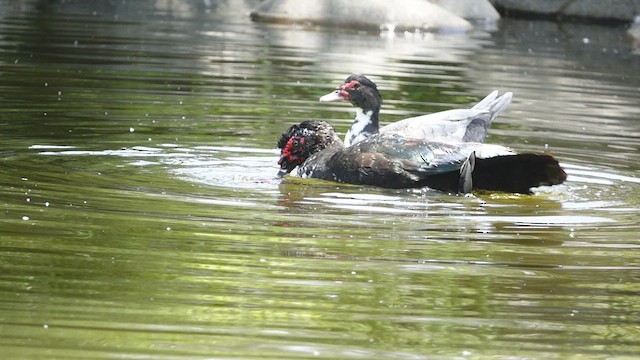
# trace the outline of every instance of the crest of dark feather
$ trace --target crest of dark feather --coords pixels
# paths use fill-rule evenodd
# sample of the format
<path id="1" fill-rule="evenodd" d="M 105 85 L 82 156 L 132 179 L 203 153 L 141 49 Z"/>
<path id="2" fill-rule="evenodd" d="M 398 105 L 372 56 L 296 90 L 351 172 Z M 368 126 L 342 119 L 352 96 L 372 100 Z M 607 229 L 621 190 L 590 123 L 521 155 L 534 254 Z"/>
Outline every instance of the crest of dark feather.
<path id="1" fill-rule="evenodd" d="M 299 126 L 297 125 L 293 125 L 284 133 L 282 133 L 280 138 L 278 141 L 277 147 L 280 149 L 283 149 L 287 143 L 294 133 L 295 133 L 299 130 Z"/>

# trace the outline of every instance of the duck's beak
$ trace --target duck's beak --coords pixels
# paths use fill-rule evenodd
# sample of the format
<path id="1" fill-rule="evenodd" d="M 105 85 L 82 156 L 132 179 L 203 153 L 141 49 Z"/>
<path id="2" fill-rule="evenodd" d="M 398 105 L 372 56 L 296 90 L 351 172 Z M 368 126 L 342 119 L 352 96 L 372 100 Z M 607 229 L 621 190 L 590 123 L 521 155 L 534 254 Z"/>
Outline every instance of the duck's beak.
<path id="1" fill-rule="evenodd" d="M 332 102 L 336 101 L 347 100 L 344 96 L 344 92 L 340 89 L 337 89 L 332 92 L 320 97 L 319 101 L 322 102 Z"/>
<path id="2" fill-rule="evenodd" d="M 280 169 L 277 174 L 277 177 L 280 178 L 281 178 L 290 172 L 290 170 L 286 169 Z"/>
<path id="3" fill-rule="evenodd" d="M 281 157 L 278 162 L 278 163 L 281 167 L 277 174 L 277 177 L 280 178 L 291 172 L 298 165 L 294 163 L 290 163 L 286 161 L 285 157 Z"/>
<path id="4" fill-rule="evenodd" d="M 294 166 L 282 166 L 282 168 L 278 171 L 277 176 L 279 178 L 281 178 L 290 173 L 297 165 L 292 165 Z"/>

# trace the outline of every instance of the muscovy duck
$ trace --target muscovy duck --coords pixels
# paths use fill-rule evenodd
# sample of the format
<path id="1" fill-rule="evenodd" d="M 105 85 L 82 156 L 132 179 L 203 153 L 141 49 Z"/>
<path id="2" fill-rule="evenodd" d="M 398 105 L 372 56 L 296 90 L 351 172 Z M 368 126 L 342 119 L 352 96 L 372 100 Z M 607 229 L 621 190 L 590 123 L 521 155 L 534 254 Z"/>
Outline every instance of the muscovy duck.
<path id="1" fill-rule="evenodd" d="M 493 120 L 508 106 L 512 99 L 512 93 L 508 92 L 498 97 L 498 91 L 494 91 L 470 109 L 455 109 L 404 119 L 379 128 L 379 114 L 382 100 L 375 83 L 363 75 L 350 75 L 336 90 L 321 97 L 320 102 L 341 101 L 348 101 L 357 108 L 355 119 L 345 137 L 344 145 L 348 147 L 376 133 L 393 133 L 413 138 L 451 142 L 483 142 Z"/>
<path id="2" fill-rule="evenodd" d="M 330 123 L 324 121 L 306 121 L 290 127 L 279 139 L 278 146 L 281 150 L 279 176 L 283 176 L 298 167 L 298 175 L 304 178 L 315 178 L 346 183 L 368 185 L 390 188 L 408 188 L 427 187 L 447 192 L 469 192 L 473 189 L 478 189 L 530 194 L 532 187 L 561 184 L 565 181 L 567 175 L 551 155 L 527 153 L 518 154 L 505 147 L 479 143 L 448 143 L 403 137 L 397 134 L 377 134 L 346 148 Z"/>

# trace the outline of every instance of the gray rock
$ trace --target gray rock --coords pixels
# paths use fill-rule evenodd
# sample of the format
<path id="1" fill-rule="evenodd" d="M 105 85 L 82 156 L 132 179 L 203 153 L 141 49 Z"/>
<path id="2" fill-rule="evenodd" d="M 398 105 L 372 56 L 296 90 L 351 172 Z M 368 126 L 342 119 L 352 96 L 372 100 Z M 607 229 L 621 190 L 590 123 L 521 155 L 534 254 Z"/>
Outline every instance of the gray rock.
<path id="1" fill-rule="evenodd" d="M 497 7 L 512 11 L 525 12 L 551 16 L 559 13 L 567 0 L 535 0 L 531 1 L 525 0 L 491 0 L 492 4 Z"/>
<path id="2" fill-rule="evenodd" d="M 466 31 L 471 29 L 471 24 L 462 18 L 426 0 L 370 0 L 366 1 L 344 0 L 267 0 L 251 12 L 251 18 L 255 21 L 286 23 L 294 23 L 327 26 L 335 26 L 360 29 L 392 29 L 413 31 L 417 29 L 425 31 Z"/>
<path id="3" fill-rule="evenodd" d="M 510 11 L 536 14 L 553 17 L 580 17 L 601 20 L 624 21 L 633 21 L 633 18 L 640 13 L 640 0 L 491 0 L 494 6 Z"/>
<path id="4" fill-rule="evenodd" d="M 433 3 L 462 17 L 467 20 L 496 21 L 500 19 L 500 16 L 491 3 L 487 0 L 429 0 Z"/>

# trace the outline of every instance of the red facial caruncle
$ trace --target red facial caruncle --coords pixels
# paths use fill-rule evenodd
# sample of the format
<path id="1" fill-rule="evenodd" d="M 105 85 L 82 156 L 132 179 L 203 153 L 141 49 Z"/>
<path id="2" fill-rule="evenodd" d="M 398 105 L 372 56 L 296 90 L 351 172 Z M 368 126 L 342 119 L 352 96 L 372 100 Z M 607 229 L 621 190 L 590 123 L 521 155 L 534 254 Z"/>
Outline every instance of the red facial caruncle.
<path id="1" fill-rule="evenodd" d="M 278 164 L 282 166 L 283 164 L 292 165 L 292 164 L 299 165 L 303 163 L 307 159 L 303 156 L 304 150 L 305 137 L 300 136 L 294 136 L 289 139 L 284 147 L 281 152 L 281 155 Z"/>
<path id="2" fill-rule="evenodd" d="M 348 90 L 353 90 L 358 89 L 361 85 L 358 81 L 354 80 L 353 80 L 348 83 L 345 83 L 341 85 L 339 89 L 335 90 L 339 92 L 341 97 L 345 100 L 349 100 L 349 94 Z"/>

